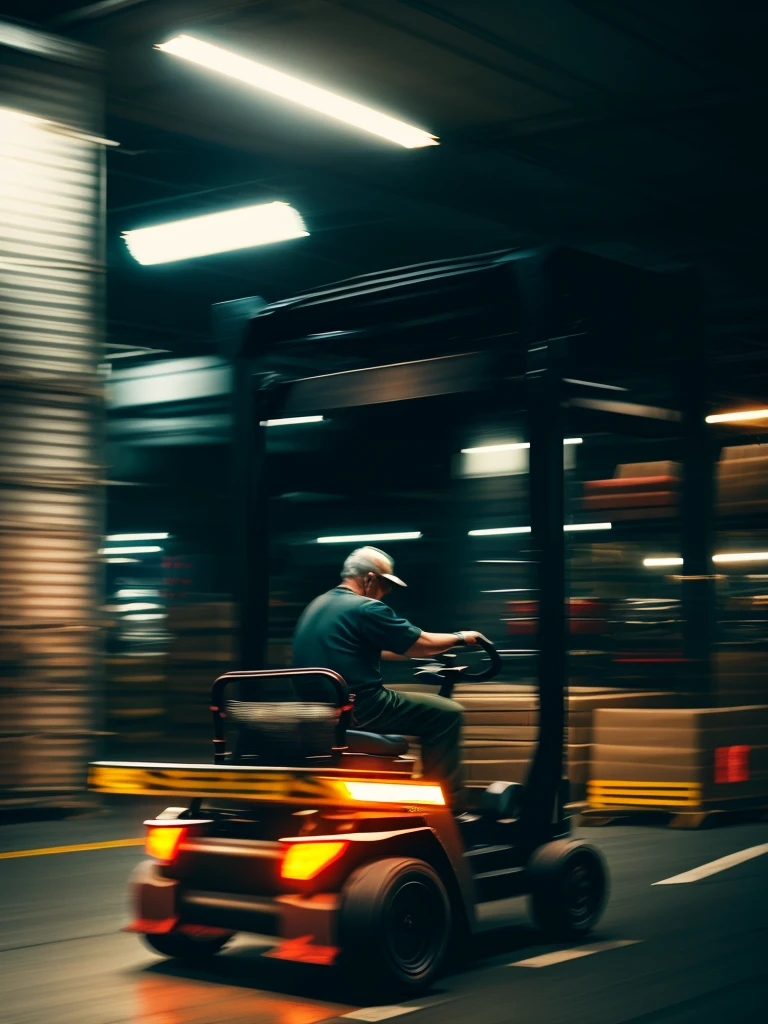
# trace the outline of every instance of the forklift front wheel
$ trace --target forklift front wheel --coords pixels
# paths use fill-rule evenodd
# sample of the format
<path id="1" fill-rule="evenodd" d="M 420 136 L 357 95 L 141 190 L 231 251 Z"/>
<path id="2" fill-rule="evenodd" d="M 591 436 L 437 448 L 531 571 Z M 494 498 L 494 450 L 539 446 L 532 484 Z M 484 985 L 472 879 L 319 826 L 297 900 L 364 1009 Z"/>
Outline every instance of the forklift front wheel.
<path id="1" fill-rule="evenodd" d="M 531 897 L 531 912 L 536 923 L 550 938 L 567 939 L 586 934 L 598 921 L 604 908 L 608 892 L 608 873 L 603 859 L 597 849 L 587 843 L 570 840 L 558 840 L 546 844 L 535 850 L 527 866 Z"/>

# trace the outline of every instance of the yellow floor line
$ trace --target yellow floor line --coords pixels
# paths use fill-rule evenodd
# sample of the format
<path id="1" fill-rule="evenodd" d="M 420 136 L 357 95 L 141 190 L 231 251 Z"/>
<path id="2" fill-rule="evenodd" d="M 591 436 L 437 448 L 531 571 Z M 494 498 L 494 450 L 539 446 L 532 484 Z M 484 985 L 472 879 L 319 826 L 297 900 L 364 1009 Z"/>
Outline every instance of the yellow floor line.
<path id="1" fill-rule="evenodd" d="M 114 848 L 142 846 L 145 840 L 141 838 L 131 838 L 82 844 L 8 852 L 0 852 L 0 859 L 8 859 L 56 854 L 62 854 Z"/>

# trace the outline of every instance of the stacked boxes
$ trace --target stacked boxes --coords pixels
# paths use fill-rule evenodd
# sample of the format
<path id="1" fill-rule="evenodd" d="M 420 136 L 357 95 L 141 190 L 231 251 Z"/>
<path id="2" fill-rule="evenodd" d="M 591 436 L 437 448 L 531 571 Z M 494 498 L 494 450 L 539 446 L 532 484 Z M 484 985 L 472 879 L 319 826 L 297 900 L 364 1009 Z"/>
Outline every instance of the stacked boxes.
<path id="1" fill-rule="evenodd" d="M 538 733 L 538 696 L 534 686 L 486 683 L 457 685 L 453 698 L 464 707 L 463 758 L 468 785 L 480 788 L 496 780 L 523 782 L 535 750 Z M 596 687 L 570 688 L 568 696 L 568 713 L 566 739 L 568 768 L 572 801 L 584 801 L 589 771 L 593 716 L 596 708 L 611 706 L 642 708 L 672 702 L 675 695 L 664 692 L 628 692 Z M 404 684 L 393 688 L 402 691 L 428 688 L 412 684 Z"/>
<path id="2" fill-rule="evenodd" d="M 588 800 L 589 808 L 680 811 L 731 810 L 765 806 L 768 802 L 768 705 L 754 705 L 734 708 L 688 709 L 600 708 L 595 714 Z"/>
<path id="3" fill-rule="evenodd" d="M 197 738 L 210 732 L 210 692 L 215 678 L 233 668 L 235 645 L 235 611 L 232 602 L 209 601 L 170 606 L 168 616 L 168 629 L 172 638 L 167 663 L 168 722 L 170 735 L 175 739 Z"/>

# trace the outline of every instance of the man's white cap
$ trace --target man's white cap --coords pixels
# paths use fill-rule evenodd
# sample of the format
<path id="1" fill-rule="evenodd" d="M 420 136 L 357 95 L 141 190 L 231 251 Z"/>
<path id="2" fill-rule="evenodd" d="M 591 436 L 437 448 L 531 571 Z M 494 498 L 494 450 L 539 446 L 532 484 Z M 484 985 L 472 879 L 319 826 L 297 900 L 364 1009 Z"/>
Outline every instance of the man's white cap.
<path id="1" fill-rule="evenodd" d="M 385 552 L 375 547 L 367 545 L 353 551 L 346 559 L 341 571 L 342 578 L 361 576 L 367 573 L 372 572 L 399 587 L 407 587 L 406 583 L 392 572 L 382 571 L 385 567 L 394 568 L 394 560 Z"/>

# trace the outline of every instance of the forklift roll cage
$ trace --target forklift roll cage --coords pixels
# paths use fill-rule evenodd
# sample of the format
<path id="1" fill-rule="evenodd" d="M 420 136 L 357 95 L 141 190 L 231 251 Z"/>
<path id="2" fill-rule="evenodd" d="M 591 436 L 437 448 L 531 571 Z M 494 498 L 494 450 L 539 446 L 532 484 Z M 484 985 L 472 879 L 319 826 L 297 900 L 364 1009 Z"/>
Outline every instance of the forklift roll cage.
<path id="1" fill-rule="evenodd" d="M 222 352 L 235 360 L 235 527 L 241 624 L 239 659 L 241 669 L 265 668 L 268 621 L 268 551 L 265 419 L 321 414 L 333 410 L 491 389 L 502 392 L 509 407 L 527 413 L 530 448 L 530 520 L 539 601 L 538 646 L 539 740 L 526 782 L 520 827 L 533 844 L 551 828 L 563 774 L 567 656 L 563 457 L 565 414 L 582 427 L 609 429 L 619 421 L 623 432 L 682 437 L 684 458 L 683 533 L 690 523 L 696 539 L 685 555 L 695 572 L 711 554 L 711 515 L 702 510 L 699 474 L 686 471 L 704 448 L 705 376 L 688 370 L 705 364 L 694 282 L 688 272 L 656 273 L 567 248 L 504 251 L 369 274 L 268 306 L 257 297 L 215 307 Z M 679 409 L 649 407 L 600 385 L 637 371 L 638 363 L 651 361 L 677 394 Z M 688 654 L 707 664 L 706 631 L 698 628 L 706 611 L 706 581 L 688 581 L 683 584 Z"/>

